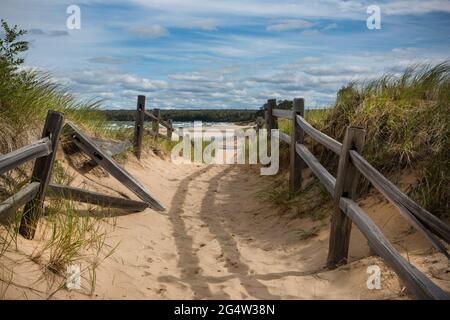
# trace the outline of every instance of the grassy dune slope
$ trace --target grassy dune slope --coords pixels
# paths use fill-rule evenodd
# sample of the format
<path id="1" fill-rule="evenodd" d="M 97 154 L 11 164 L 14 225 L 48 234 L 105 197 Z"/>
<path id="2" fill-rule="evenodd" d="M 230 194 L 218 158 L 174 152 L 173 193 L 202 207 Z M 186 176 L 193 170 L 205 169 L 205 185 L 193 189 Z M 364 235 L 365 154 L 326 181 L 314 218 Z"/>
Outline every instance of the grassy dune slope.
<path id="1" fill-rule="evenodd" d="M 352 125 L 367 128 L 366 142 L 363 154 L 376 168 L 386 175 L 412 169 L 419 181 L 412 193 L 413 198 L 435 214 L 450 217 L 450 62 L 445 62 L 437 65 L 418 65 L 408 68 L 401 76 L 387 75 L 373 81 L 349 84 L 338 91 L 336 101 L 332 108 L 320 111 L 310 110 L 306 112 L 306 119 L 317 128 L 339 141 L 343 141 L 346 127 Z M 335 156 L 318 146 L 314 146 L 322 161 L 332 169 L 337 162 Z M 284 120 L 279 127 L 282 131 L 289 132 L 291 124 Z"/>
<path id="2" fill-rule="evenodd" d="M 67 119 L 85 127 L 93 129 L 98 128 L 100 122 L 104 121 L 103 116 L 97 111 L 100 105 L 100 101 L 78 101 L 62 87 L 53 82 L 49 74 L 35 70 L 11 71 L 7 65 L 0 64 L 0 135 L 3 137 L 0 140 L 0 152 L 4 152 L 9 151 L 25 144 L 30 141 L 30 131 L 36 136 L 36 131 L 40 132 L 44 120 L 48 110 L 54 110 L 64 112 Z"/>
<path id="3" fill-rule="evenodd" d="M 367 135 L 364 156 L 382 172 L 387 173 L 411 168 L 418 172 L 420 182 L 414 192 L 414 197 L 435 214 L 449 215 L 450 193 L 450 63 L 446 62 L 434 66 L 428 65 L 421 65 L 410 67 L 399 77 L 387 75 L 377 80 L 364 83 L 352 83 L 340 90 L 334 107 L 324 119 L 321 130 L 342 142 L 346 126 L 351 125 L 366 127 Z"/>

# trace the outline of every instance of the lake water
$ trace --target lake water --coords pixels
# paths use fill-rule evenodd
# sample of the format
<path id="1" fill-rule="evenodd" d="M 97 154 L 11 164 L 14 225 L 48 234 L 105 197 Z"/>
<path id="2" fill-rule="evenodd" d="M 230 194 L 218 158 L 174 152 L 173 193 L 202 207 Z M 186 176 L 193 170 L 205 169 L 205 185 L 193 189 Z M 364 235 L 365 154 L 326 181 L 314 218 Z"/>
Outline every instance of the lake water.
<path id="1" fill-rule="evenodd" d="M 108 127 L 112 129 L 134 128 L 135 124 L 135 122 L 131 121 L 110 121 L 112 122 L 108 122 Z M 194 126 L 194 122 L 178 122 L 176 121 L 172 124 L 174 128 L 189 128 Z M 232 123 L 222 122 L 202 122 L 202 126 L 205 127 L 209 127 L 217 125 L 225 125 L 230 124 Z M 151 122 L 146 122 L 145 125 L 147 127 L 151 127 Z"/>

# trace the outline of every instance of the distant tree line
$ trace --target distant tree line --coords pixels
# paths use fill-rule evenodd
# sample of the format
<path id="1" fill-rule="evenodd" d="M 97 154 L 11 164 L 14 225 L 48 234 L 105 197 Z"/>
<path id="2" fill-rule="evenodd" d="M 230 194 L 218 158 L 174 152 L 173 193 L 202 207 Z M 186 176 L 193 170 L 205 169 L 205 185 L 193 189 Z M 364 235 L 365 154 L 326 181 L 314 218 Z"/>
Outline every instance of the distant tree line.
<path id="1" fill-rule="evenodd" d="M 253 121 L 258 117 L 264 117 L 264 113 L 267 108 L 267 104 L 265 104 L 256 110 L 242 109 L 161 109 L 161 116 L 163 120 L 171 119 L 174 121 L 182 121 L 191 122 L 197 120 L 197 121 L 212 122 L 240 122 Z M 121 109 L 119 110 L 105 110 L 101 111 L 106 117 L 107 121 L 134 121 L 136 112 L 135 110 L 127 110 Z M 284 109 L 292 109 L 292 101 L 287 100 L 283 100 L 277 102 L 277 108 Z"/>
<path id="2" fill-rule="evenodd" d="M 161 109 L 161 116 L 163 120 L 171 119 L 174 121 L 192 121 L 196 120 L 206 122 L 239 122 L 254 121 L 257 116 L 262 116 L 263 112 L 260 110 L 236 109 L 195 109 L 171 109 L 169 110 Z M 134 121 L 136 112 L 135 110 L 102 110 L 108 121 Z"/>

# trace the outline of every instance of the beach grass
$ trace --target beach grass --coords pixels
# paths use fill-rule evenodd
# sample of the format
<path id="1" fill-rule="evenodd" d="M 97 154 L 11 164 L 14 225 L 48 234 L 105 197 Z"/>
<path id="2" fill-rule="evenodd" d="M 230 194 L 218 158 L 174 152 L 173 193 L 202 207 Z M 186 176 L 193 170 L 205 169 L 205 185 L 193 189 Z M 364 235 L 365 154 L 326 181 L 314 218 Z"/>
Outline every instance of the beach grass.
<path id="1" fill-rule="evenodd" d="M 436 215 L 450 216 L 450 65 L 448 61 L 436 65 L 422 64 L 410 66 L 401 75 L 387 74 L 375 80 L 357 83 L 351 83 L 338 92 L 335 105 L 317 128 L 339 141 L 343 141 L 346 126 L 360 126 L 366 129 L 366 139 L 363 154 L 367 160 L 385 175 L 408 170 L 414 171 L 419 181 L 416 187 L 411 193 L 414 199 Z"/>
<path id="2" fill-rule="evenodd" d="M 417 202 L 438 216 L 450 217 L 450 62 L 444 62 L 436 65 L 422 64 L 410 66 L 401 74 L 386 74 L 374 80 L 349 83 L 338 91 L 335 103 L 329 108 L 314 110 L 306 110 L 305 117 L 313 126 L 340 142 L 344 139 L 345 131 L 348 126 L 358 126 L 366 129 L 366 140 L 363 151 L 363 156 L 386 176 L 394 175 L 398 176 L 407 171 L 412 172 L 416 175 L 418 182 L 410 193 Z M 320 160 L 331 172 L 335 172 L 338 156 L 306 137 L 306 142 Z M 280 119 L 278 122 L 280 131 L 290 134 L 292 124 L 290 120 Z M 368 190 L 367 181 L 363 189 Z"/>

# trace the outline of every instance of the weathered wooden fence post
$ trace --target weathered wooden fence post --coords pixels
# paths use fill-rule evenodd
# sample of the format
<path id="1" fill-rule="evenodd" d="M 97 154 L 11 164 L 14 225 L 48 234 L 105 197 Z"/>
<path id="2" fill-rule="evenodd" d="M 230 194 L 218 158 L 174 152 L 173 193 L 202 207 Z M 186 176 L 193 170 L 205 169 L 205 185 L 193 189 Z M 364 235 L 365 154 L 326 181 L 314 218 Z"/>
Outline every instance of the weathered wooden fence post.
<path id="1" fill-rule="evenodd" d="M 361 153 L 365 140 L 365 129 L 358 127 L 347 127 L 347 128 L 340 155 L 334 195 L 334 199 L 336 206 L 331 222 L 328 258 L 327 261 L 327 267 L 332 269 L 342 264 L 347 264 L 350 237 L 352 224 L 351 219 L 346 216 L 346 214 L 339 209 L 339 201 L 341 197 L 346 197 L 355 200 L 359 196 L 357 191 L 359 176 L 359 172 L 350 161 L 349 150 L 355 150 Z"/>
<path id="2" fill-rule="evenodd" d="M 141 95 L 139 95 L 137 101 L 137 109 L 135 119 L 135 127 L 133 143 L 135 156 L 139 159 L 141 158 L 142 146 L 142 142 L 144 131 L 145 108 L 145 96 Z"/>
<path id="3" fill-rule="evenodd" d="M 258 131 L 263 127 L 264 119 L 262 117 L 258 116 L 256 119 L 256 132 L 260 132 Z"/>
<path id="4" fill-rule="evenodd" d="M 167 125 L 168 124 L 170 128 L 167 128 L 167 139 L 170 140 L 172 139 L 173 126 L 173 122 L 172 119 L 168 119 L 167 121 Z"/>
<path id="5" fill-rule="evenodd" d="M 265 110 L 264 115 L 264 119 L 266 127 L 267 131 L 268 130 L 269 122 L 269 114 L 268 110 Z"/>
<path id="6" fill-rule="evenodd" d="M 273 109 L 277 108 L 276 107 L 276 99 L 269 99 L 267 102 L 267 117 L 266 119 L 267 123 L 267 127 L 268 133 L 270 136 L 272 128 L 273 129 L 277 129 L 278 127 L 277 119 L 273 114 Z"/>
<path id="7" fill-rule="evenodd" d="M 296 98 L 293 102 L 292 122 L 291 133 L 290 156 L 290 171 L 289 180 L 290 192 L 297 192 L 301 187 L 301 177 L 302 161 L 300 155 L 296 151 L 296 143 L 303 144 L 304 140 L 304 133 L 302 128 L 298 124 L 296 120 L 297 115 L 304 117 L 304 98 Z"/>
<path id="8" fill-rule="evenodd" d="M 155 136 L 155 139 L 157 139 L 159 134 L 159 130 L 160 114 L 160 109 L 156 108 L 155 107 L 152 111 L 152 115 L 153 114 L 155 118 L 152 121 L 152 131 Z"/>
<path id="9" fill-rule="evenodd" d="M 19 233 L 27 239 L 33 239 L 34 237 L 39 217 L 41 216 L 43 209 L 45 196 L 50 180 L 61 131 L 64 124 L 64 113 L 48 111 L 46 120 L 42 134 L 42 138 L 48 137 L 51 141 L 52 152 L 48 156 L 37 158 L 35 162 L 31 179 L 31 182 L 40 182 L 39 190 L 33 199 L 25 205 L 23 214 L 19 229 Z"/>

